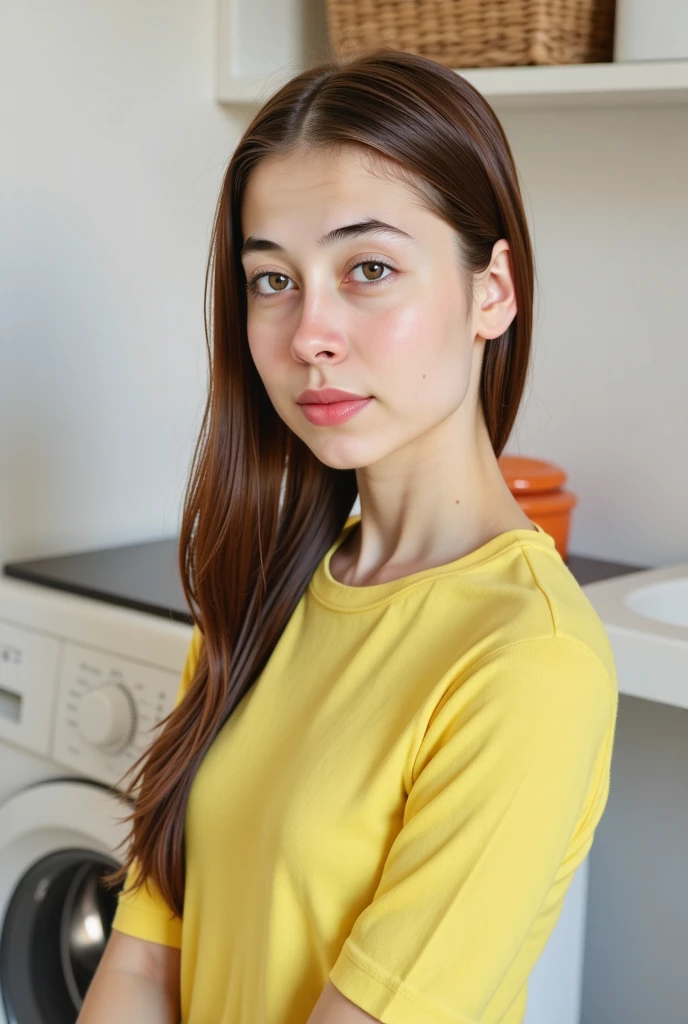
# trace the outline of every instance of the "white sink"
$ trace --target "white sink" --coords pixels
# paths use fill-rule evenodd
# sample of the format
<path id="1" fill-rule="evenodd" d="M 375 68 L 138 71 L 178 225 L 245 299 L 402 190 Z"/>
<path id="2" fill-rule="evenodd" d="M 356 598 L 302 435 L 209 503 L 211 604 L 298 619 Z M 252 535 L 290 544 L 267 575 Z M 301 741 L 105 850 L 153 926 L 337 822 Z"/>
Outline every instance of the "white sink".
<path id="1" fill-rule="evenodd" d="M 683 576 L 668 579 L 633 589 L 626 597 L 626 603 L 628 608 L 640 615 L 656 621 L 688 628 L 688 574 Z"/>
<path id="2" fill-rule="evenodd" d="M 601 618 L 611 642 L 618 674 L 619 692 L 688 709 L 688 563 L 663 568 L 644 570 L 585 585 L 582 589 Z"/>

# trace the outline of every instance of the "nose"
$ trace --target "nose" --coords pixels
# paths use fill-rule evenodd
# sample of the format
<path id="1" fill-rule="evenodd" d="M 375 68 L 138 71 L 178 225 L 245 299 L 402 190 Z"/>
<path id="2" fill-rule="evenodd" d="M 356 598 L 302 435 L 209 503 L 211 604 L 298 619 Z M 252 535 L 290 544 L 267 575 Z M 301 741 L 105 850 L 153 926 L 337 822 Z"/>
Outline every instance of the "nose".
<path id="1" fill-rule="evenodd" d="M 344 358 L 348 350 L 348 344 L 345 332 L 332 324 L 332 316 L 328 318 L 321 307 L 319 311 L 305 309 L 291 342 L 291 351 L 295 359 L 306 363 L 337 362 Z"/>

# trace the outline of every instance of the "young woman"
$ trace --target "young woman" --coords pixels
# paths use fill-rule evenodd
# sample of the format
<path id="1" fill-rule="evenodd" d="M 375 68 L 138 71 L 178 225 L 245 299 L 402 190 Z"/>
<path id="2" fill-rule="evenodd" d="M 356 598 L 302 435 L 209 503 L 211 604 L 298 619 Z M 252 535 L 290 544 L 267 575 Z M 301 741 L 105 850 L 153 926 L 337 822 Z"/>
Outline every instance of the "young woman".
<path id="1" fill-rule="evenodd" d="M 195 625 L 177 704 L 139 770 L 126 880 L 109 942 L 79 1017 L 80 1023 L 289 1024 L 519 1024 L 524 1016 L 529 974 L 553 929 L 573 874 L 588 853 L 607 799 L 617 703 L 615 667 L 603 625 L 546 533 L 523 515 L 497 464 L 517 414 L 529 360 L 533 295 L 532 250 L 511 151 L 492 109 L 463 78 L 437 63 L 405 52 L 384 49 L 322 64 L 294 77 L 269 100 L 249 125 L 229 164 L 218 205 L 209 268 L 212 296 L 209 398 L 186 497 L 180 541 L 180 566 Z M 349 515 L 358 493 L 361 514 Z"/>

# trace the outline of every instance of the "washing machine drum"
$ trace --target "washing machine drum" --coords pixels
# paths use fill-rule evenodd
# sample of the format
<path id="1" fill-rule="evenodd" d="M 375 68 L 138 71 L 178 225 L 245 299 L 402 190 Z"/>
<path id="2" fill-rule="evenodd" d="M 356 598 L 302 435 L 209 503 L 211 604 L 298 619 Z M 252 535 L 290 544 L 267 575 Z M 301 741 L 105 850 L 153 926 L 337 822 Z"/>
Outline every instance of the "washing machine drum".
<path id="1" fill-rule="evenodd" d="M 128 809 L 110 789 L 85 781 L 57 780 L 27 788 L 0 806 L 0 1024 L 74 1024 L 110 933 L 118 893 L 101 882 L 103 874 L 118 866 L 129 828 L 123 821 Z"/>

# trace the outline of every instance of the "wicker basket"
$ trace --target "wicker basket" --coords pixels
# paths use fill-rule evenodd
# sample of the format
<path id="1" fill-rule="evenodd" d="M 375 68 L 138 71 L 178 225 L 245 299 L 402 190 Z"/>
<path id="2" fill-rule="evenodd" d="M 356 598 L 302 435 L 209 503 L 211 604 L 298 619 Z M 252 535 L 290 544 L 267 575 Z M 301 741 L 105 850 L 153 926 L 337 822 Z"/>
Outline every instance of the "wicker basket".
<path id="1" fill-rule="evenodd" d="M 614 0 L 326 0 L 329 46 L 335 56 L 344 56 L 381 46 L 387 46 L 425 56 L 454 69 L 476 67 L 535 64 L 541 65 L 605 62 L 613 60 Z"/>

